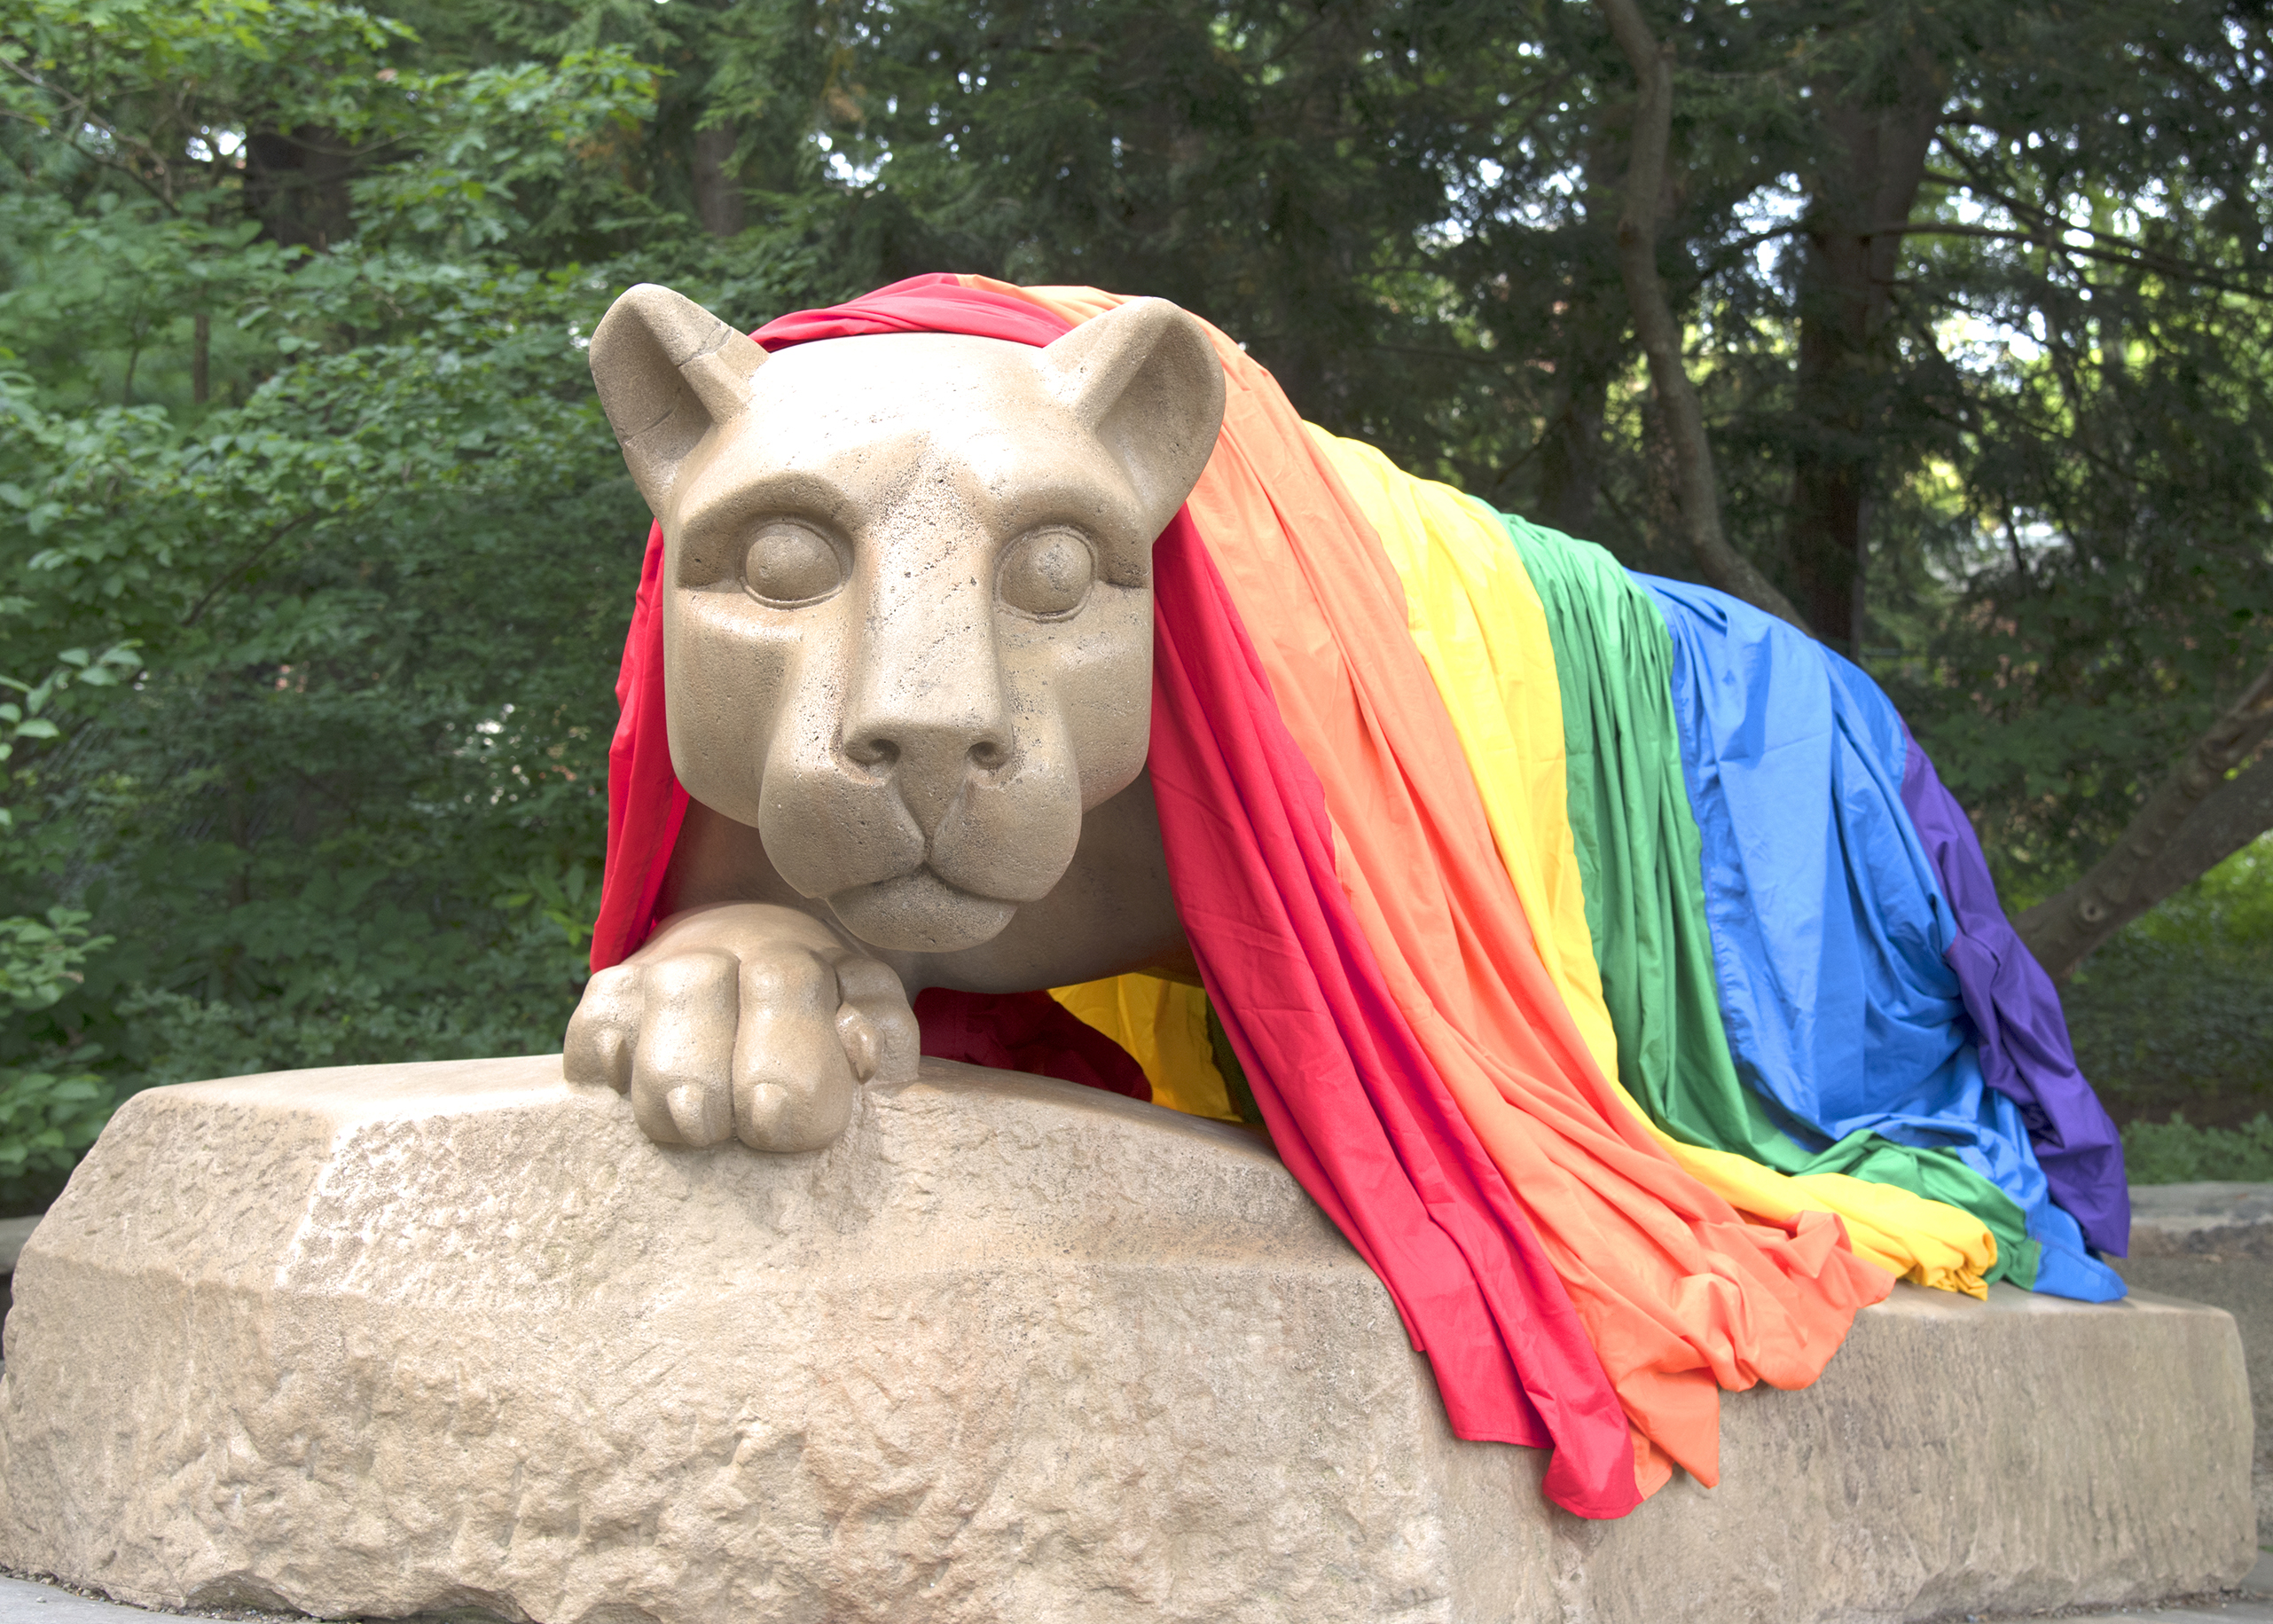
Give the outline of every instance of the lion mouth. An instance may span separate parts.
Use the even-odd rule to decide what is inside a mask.
[[[964,889],[941,878],[928,864],[890,879],[844,888],[827,896],[827,904],[843,924],[858,938],[877,947],[907,952],[951,952],[982,945],[1000,933],[1015,915],[1019,904]]]

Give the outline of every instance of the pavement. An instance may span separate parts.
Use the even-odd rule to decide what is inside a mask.
[[[8,1624],[101,1624],[142,1611],[108,1602],[93,1600],[51,1586],[22,1580],[0,1578],[0,1620]]]
[[[2273,1245],[2273,1183],[2205,1181],[2158,1186],[2134,1186],[2130,1191],[2133,1211],[2132,1256],[2260,1252]]]

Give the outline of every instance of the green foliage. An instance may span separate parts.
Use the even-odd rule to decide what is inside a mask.
[[[1923,609],[1908,639],[1921,660],[1898,694],[2017,890],[2047,893],[2108,846],[2174,757],[2273,654],[2273,446],[2263,404],[2273,353],[2273,222],[2259,154],[2272,114],[2261,10],[2192,4],[2008,10],[1956,59],[1969,75],[1967,122],[1944,125],[1932,165],[1932,231],[1912,239],[1887,414],[1910,467],[1937,475],[1889,482],[1873,588],[1897,608]]]
[[[584,375],[582,340],[626,283],[664,280],[747,325],[914,272],[951,269],[1170,295],[1252,346],[1310,416],[1485,497],[1674,574],[1669,450],[1635,358],[1611,252],[1633,82],[1592,6],[1467,0],[411,0],[384,9],[310,0],[0,0],[0,1204],[44,1200],[110,1101],[146,1084],[239,1071],[550,1048],[575,998],[596,901],[614,671],[646,521]],[[2012,882],[2041,892],[2092,856],[2168,757],[2273,643],[2273,531],[2265,22],[2260,8],[2198,0],[1977,7],[1650,4],[1680,75],[1663,271],[1689,325],[1736,539],[1783,580],[1800,567],[1791,499],[1803,459],[1849,459],[1868,483],[1869,647]],[[2261,943],[2222,879],[2105,948],[2070,998],[2090,1063],[2122,1102],[2229,1112],[2265,1087]],[[1833,204],[1837,107],[1936,132],[1883,319],[1829,386],[1807,385],[1807,232]]]
[[[104,1078],[83,1069],[65,1074],[0,1068],[0,1203],[16,1204],[66,1172],[99,1131],[114,1102],[114,1089]],[[22,914],[0,919],[0,998],[20,1015],[50,1009],[85,979],[82,968],[90,956],[113,945],[113,938],[90,936],[87,913],[59,905],[36,916]],[[20,741],[54,740],[59,730],[46,712],[51,702],[73,687],[112,687],[141,663],[130,646],[119,644],[95,655],[83,647],[61,650],[56,670],[36,685],[0,676],[0,685],[21,696],[0,705],[0,764],[10,760]],[[0,842],[6,839],[13,823],[6,808],[0,808]],[[78,1055],[82,1064],[97,1057],[90,1047]]]
[[[18,916],[0,920],[0,994],[18,1011],[44,1010],[57,1003],[74,983],[83,980],[80,969],[90,954],[113,944],[110,938],[90,938],[84,927],[90,914],[59,906],[48,909],[44,917]]]
[[[0,1205],[22,1205],[45,1194],[71,1167],[106,1120],[118,1095],[113,1082],[86,1067],[100,1058],[99,1049],[86,1044],[73,1056],[77,1066],[61,1072],[0,1066]],[[41,917],[21,915],[0,920],[0,997],[20,1014],[50,1009],[85,979],[82,968],[90,956],[113,945],[111,937],[90,937],[85,913],[57,905]]]
[[[2255,1115],[2273,1095],[2273,838],[2261,838],[2127,929],[2084,963],[2063,993],[2082,1069],[2119,1120],[2149,1119],[2176,1112],[2214,1127],[2231,1126]]]
[[[497,898],[497,906],[510,912],[535,906],[536,916],[559,928],[570,949],[584,949],[592,936],[598,903],[598,888],[592,871],[576,863],[554,875],[533,871],[522,877],[525,889]]]
[[[416,158],[376,169],[353,186],[362,243],[368,246],[457,245],[474,249],[507,242],[525,247],[557,239],[572,240],[590,230],[592,214],[604,211],[608,227],[667,224],[658,212],[609,182],[604,157],[635,136],[654,106],[654,72],[619,48],[572,51],[553,65],[519,63],[456,73],[397,75],[393,88],[406,100],[429,110]]]
[[[943,255],[1016,280],[1091,282],[1169,296],[1247,343],[1313,420],[1377,441],[1416,467],[1446,468],[1446,446],[1475,437],[1454,422],[1462,405],[1490,412],[1471,376],[1504,377],[1476,343],[1429,262],[1451,216],[1499,162],[1507,133],[1503,100],[1540,91],[1527,24],[1469,0],[1401,0],[1376,5],[1099,0],[1078,6],[1025,0],[994,9],[982,29],[961,0],[919,0],[858,12],[851,66],[824,94],[834,153],[852,174],[874,169],[864,229],[889,234],[882,252],[913,270]]]
[[[60,1075],[37,1071],[0,1070],[0,1203],[19,1206],[35,1202],[53,1189],[98,1134],[116,1104],[116,1087],[93,1071],[80,1071]]]
[[[408,25],[332,4],[74,5],[0,5],[0,53],[12,70],[0,113],[0,617],[12,663],[56,673],[0,702],[0,984],[16,1011],[0,1031],[0,1206],[46,1200],[119,1096],[151,1083],[310,1065],[549,1049],[582,983],[603,833],[612,679],[646,523],[584,375],[581,340],[626,282],[657,276],[751,319],[840,291],[815,285],[813,249],[793,236],[726,248],[654,203],[623,161],[653,113],[657,71],[605,43],[535,60],[433,60]],[[691,246],[619,257],[647,232]]]
[[[2203,1181],[2273,1181],[2273,1115],[2261,1113],[2238,1128],[2195,1127],[2177,1114],[2166,1123],[2136,1122],[2122,1130],[2127,1172],[2132,1184],[2165,1184]]]

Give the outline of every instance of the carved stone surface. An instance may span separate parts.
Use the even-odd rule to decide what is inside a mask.
[[[2222,1312],[2150,1298],[2097,1307],[1998,1290],[1987,1306],[1907,1288],[1869,1312],[1814,1389],[1728,1397],[1720,1487],[1678,1480],[1623,1523],[1587,1525],[1545,1505],[1537,1453],[1455,1440],[1383,1291],[1260,1143],[1238,1131],[1068,1086],[926,1062],[919,1081],[863,1089],[850,1131],[827,1151],[786,1157],[656,1145],[612,1091],[568,1086],[553,1057],[287,1073],[153,1091],[129,1101],[21,1256],[0,1385],[0,1560],[145,1603],[232,1602],[380,1615],[468,1605],[549,1621],[1302,1620],[1601,1620],[1887,1619],[2148,1598],[2239,1577],[2253,1557],[2248,1399],[2233,1321]]]

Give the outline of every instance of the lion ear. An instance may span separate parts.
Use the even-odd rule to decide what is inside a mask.
[[[652,509],[659,513],[682,463],[712,427],[740,414],[748,403],[750,380],[767,357],[758,345],[701,307],[669,288],[645,283],[631,287],[613,303],[593,333],[587,356],[597,391],[622,450],[628,469]]]
[[[1223,370],[1203,324],[1164,299],[1132,300],[1076,327],[1040,351],[1048,387],[1115,456],[1126,472],[1154,529],[1164,528],[1192,489],[1215,448],[1225,405]]]

